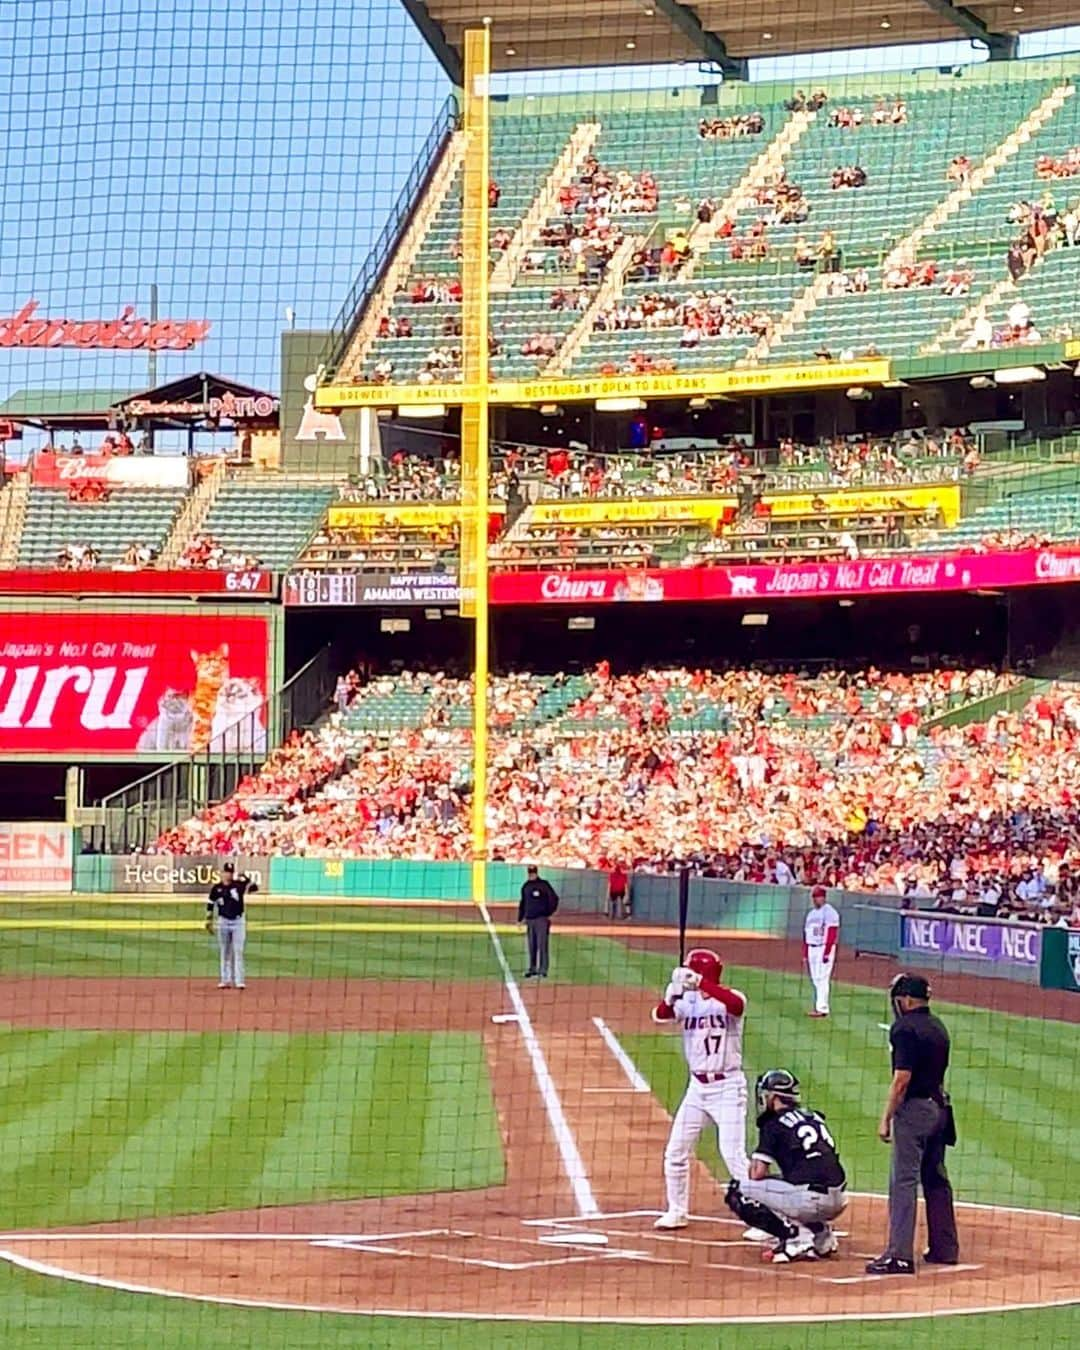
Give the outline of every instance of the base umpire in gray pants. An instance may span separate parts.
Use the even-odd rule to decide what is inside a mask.
[[[928,1231],[927,1263],[950,1265],[958,1262],[958,1241],[952,1191],[945,1164],[945,1149],[956,1142],[955,1121],[944,1081],[949,1061],[950,1041],[945,1026],[929,1011],[930,985],[923,976],[904,973],[893,979],[889,993],[895,1021],[890,1030],[893,1076],[878,1132],[881,1140],[893,1143],[889,1187],[889,1240],[885,1252],[865,1267],[869,1274],[913,1275],[918,1185],[922,1182]]]
[[[528,967],[524,974],[525,978],[547,978],[549,966],[549,947],[550,919],[558,908],[559,897],[547,879],[540,878],[536,865],[528,865],[527,878],[521,889],[517,921],[525,924],[527,932],[528,958]]]
[[[800,1106],[800,1082],[787,1069],[772,1069],[758,1077],[756,1087],[759,1139],[751,1158],[748,1181],[731,1180],[725,1197],[728,1207],[744,1222],[773,1236],[776,1240],[772,1250],[763,1253],[776,1264],[831,1255],[838,1247],[830,1222],[847,1207],[846,1177],[832,1137],[821,1114]]]

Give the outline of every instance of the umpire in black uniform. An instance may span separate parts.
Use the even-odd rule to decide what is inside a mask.
[[[893,1076],[879,1127],[880,1139],[893,1145],[889,1187],[889,1240],[885,1252],[866,1266],[868,1274],[914,1274],[914,1244],[918,1184],[923,1187],[929,1240],[924,1259],[927,1263],[951,1265],[958,1262],[958,1239],[951,1186],[945,1166],[945,1149],[956,1142],[954,1115],[944,1084],[951,1044],[945,1026],[929,1009],[930,987],[925,977],[904,973],[893,979],[889,992],[895,1021],[890,1030]]]
[[[548,974],[550,919],[558,908],[559,898],[553,887],[546,879],[540,878],[536,865],[528,865],[526,882],[522,885],[517,921],[525,924],[527,931],[528,957],[528,968],[525,972],[525,978],[546,978]]]

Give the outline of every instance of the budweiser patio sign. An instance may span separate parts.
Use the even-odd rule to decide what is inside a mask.
[[[0,348],[48,348],[71,347],[83,349],[129,351],[144,350],[158,351],[187,350],[202,342],[212,326],[206,321],[161,319],[153,320],[138,317],[133,306],[127,306],[117,318],[106,320],[49,319],[37,317],[38,301],[31,299],[13,316],[0,319]]]

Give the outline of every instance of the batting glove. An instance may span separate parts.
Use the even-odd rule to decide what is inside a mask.
[[[695,990],[700,987],[702,980],[701,974],[688,968],[684,968],[681,973],[682,977],[682,983],[684,990]]]

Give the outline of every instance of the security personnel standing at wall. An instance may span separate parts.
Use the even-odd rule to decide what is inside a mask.
[[[220,957],[220,989],[234,987],[241,990],[245,989],[244,949],[246,937],[245,899],[246,893],[257,891],[258,887],[245,873],[236,878],[234,864],[226,863],[222,869],[221,879],[213,885],[208,896],[206,912],[206,930],[213,934],[215,930],[215,918]]]
[[[526,882],[522,885],[517,921],[525,924],[527,932],[528,956],[528,969],[524,972],[525,978],[547,978],[549,962],[549,945],[550,919],[558,908],[559,898],[553,887],[546,879],[540,878],[536,865],[528,865]]]
[[[945,1026],[929,1009],[930,985],[923,976],[904,973],[894,978],[889,990],[894,1019],[890,1032],[893,1077],[879,1127],[879,1137],[893,1146],[889,1188],[889,1237],[886,1252],[866,1265],[867,1274],[906,1275],[914,1274],[914,1244],[918,1184],[922,1182],[929,1238],[926,1263],[950,1265],[958,1262],[958,1243],[952,1191],[945,1165],[945,1148],[956,1143],[955,1121],[944,1081],[949,1062],[950,1040]]]

